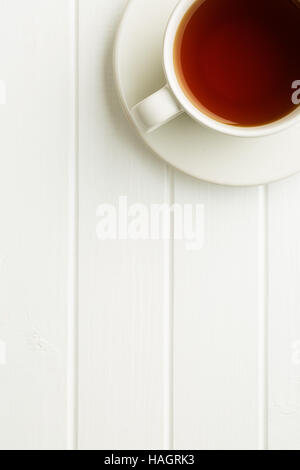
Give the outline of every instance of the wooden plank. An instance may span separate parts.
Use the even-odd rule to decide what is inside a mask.
[[[112,51],[117,25],[127,1],[123,0],[102,3],[97,0],[81,0],[79,7],[79,71],[79,121],[79,184],[80,206],[79,262],[79,449],[140,449],[163,448],[165,440],[164,396],[165,392],[164,373],[164,324],[168,291],[165,287],[164,261],[165,245],[163,241],[104,241],[97,238],[96,228],[100,221],[99,205],[106,203],[118,207],[120,196],[125,196],[129,205],[138,203],[147,205],[165,202],[166,166],[147,150],[126,120],[116,93],[112,69]]]
[[[300,190],[300,176],[298,175],[281,182],[271,185],[269,189],[269,298],[269,445],[272,450],[300,450],[300,317],[299,313],[300,303],[299,275],[300,271],[300,214],[299,210]]]
[[[58,0],[0,0],[0,79],[2,83],[2,97],[7,94],[0,107],[0,206],[1,220],[0,243],[0,386],[1,390],[0,411],[0,449],[60,449],[66,446],[66,386],[67,298],[68,174],[69,142],[69,38],[69,2]]]
[[[174,251],[174,443],[176,449],[224,450],[257,449],[264,447],[264,410],[262,377],[258,369],[264,366],[263,350],[259,339],[263,331],[264,299],[260,292],[261,272],[261,251],[260,246],[263,242],[263,230],[259,207],[262,202],[257,188],[226,188],[199,182],[176,172],[175,181],[175,202],[182,204],[203,204],[205,213],[204,233],[205,241],[203,247],[196,251],[188,251],[184,241],[176,241]]]

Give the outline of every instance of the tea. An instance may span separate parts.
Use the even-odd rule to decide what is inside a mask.
[[[284,117],[297,108],[292,99],[293,92],[292,85],[296,80],[300,80],[300,1],[296,0],[200,0],[195,2],[183,19],[177,33],[174,49],[174,59],[177,76],[183,90],[194,105],[206,114],[224,123],[239,126],[258,126],[271,123]]]

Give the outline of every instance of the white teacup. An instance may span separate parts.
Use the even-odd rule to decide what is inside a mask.
[[[167,83],[163,88],[133,107],[132,114],[135,121],[141,130],[147,133],[157,129],[180,114],[185,112],[200,124],[219,132],[233,136],[242,137],[258,137],[270,135],[284,130],[300,122],[300,107],[283,118],[268,124],[255,127],[243,127],[226,124],[219,121],[209,116],[196,107],[187,97],[178,80],[174,65],[174,45],[177,32],[183,18],[192,5],[198,0],[181,0],[172,14],[165,32],[163,61]],[[291,100],[292,98],[293,90],[291,86]]]

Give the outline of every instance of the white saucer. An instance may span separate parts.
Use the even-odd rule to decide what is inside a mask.
[[[190,175],[213,183],[229,185],[254,185],[263,184],[278,180],[300,171],[300,126],[274,136],[259,138],[245,139],[223,135],[203,128],[186,115],[182,115],[153,133],[142,135],[143,140],[158,155],[173,166]],[[140,101],[162,87],[165,83],[162,61],[163,39],[168,19],[179,0],[131,0],[123,17],[118,34],[115,49],[115,76],[121,99],[129,117],[131,108]]]

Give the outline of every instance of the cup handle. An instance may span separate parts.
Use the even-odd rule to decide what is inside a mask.
[[[183,112],[182,108],[175,98],[168,85],[166,85],[160,90],[156,92],[133,107],[131,111],[135,122],[140,130],[146,133],[150,133],[168,122]]]

